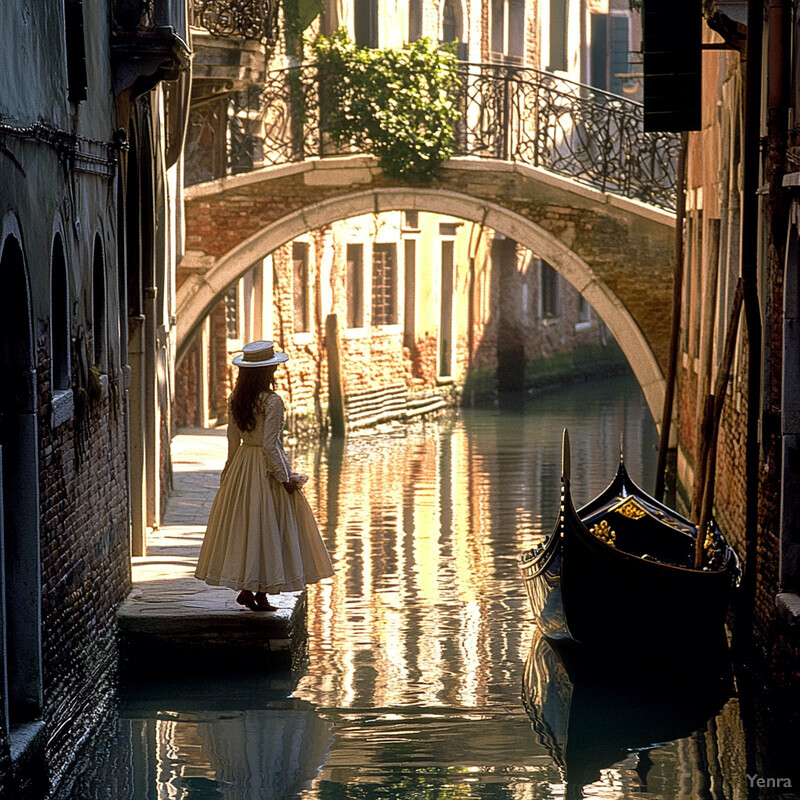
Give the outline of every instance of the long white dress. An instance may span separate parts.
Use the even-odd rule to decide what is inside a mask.
[[[289,494],[282,485],[294,474],[282,442],[285,411],[282,398],[273,392],[263,392],[257,400],[254,430],[242,432],[229,414],[228,433],[228,457],[219,489],[212,506],[195,573],[196,577],[211,585],[275,594],[285,591],[296,591],[333,574],[333,567],[312,511],[301,490]]]

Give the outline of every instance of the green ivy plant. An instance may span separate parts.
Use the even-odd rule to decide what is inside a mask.
[[[456,98],[459,83],[455,47],[440,46],[428,38],[422,38],[401,48],[372,49],[356,46],[343,28],[329,37],[319,36],[313,44],[319,68],[321,92],[321,128],[339,146],[354,146],[377,157],[380,166],[388,177],[405,181],[428,181],[435,178],[442,163],[453,154],[455,125],[459,117]]]

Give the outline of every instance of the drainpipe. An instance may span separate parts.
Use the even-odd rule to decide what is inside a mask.
[[[748,344],[747,407],[745,462],[746,508],[745,517],[745,558],[742,590],[737,616],[737,628],[744,637],[743,646],[752,641],[757,577],[759,481],[759,426],[761,403],[762,338],[761,313],[758,289],[759,205],[761,106],[763,3],[759,0],[749,0],[747,19],[747,44],[745,54],[745,73],[741,274],[744,284],[744,320]]]

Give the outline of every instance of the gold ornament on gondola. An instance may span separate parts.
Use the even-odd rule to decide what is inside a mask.
[[[610,527],[606,520],[601,520],[590,529],[593,535],[605,543],[611,546],[615,546],[616,534]]]
[[[634,498],[630,497],[612,510],[632,520],[638,520],[645,516],[647,512],[645,510]]]

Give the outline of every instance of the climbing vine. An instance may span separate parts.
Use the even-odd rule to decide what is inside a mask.
[[[356,46],[341,28],[330,37],[320,36],[315,40],[314,48],[320,71],[322,129],[340,146],[353,146],[377,156],[379,164],[388,177],[408,181],[428,181],[436,177],[441,164],[453,154],[455,127],[459,114],[455,99],[459,82],[455,47],[441,47],[428,38],[422,38],[401,48],[374,49]]]

